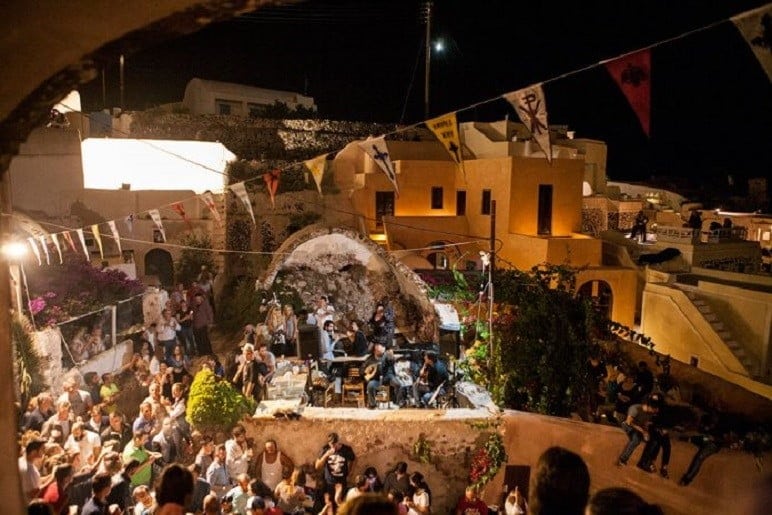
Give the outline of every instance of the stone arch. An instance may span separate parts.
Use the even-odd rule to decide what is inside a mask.
[[[588,298],[592,303],[593,307],[596,311],[607,319],[611,319],[613,304],[613,291],[608,282],[596,279],[585,282],[577,289],[577,295]]]
[[[427,286],[418,275],[376,243],[353,229],[312,225],[292,234],[275,252],[272,261],[256,284],[257,290],[293,289],[307,305],[315,295],[330,294],[341,315],[360,320],[368,320],[377,301],[383,295],[389,296],[394,306],[398,330],[406,330],[422,341],[437,341],[438,324],[434,307],[429,299]],[[353,270],[355,275],[349,279],[360,282],[343,291],[311,291],[310,277],[324,276],[323,285],[336,288],[348,279],[345,274]],[[284,272],[284,278],[279,277]]]
[[[169,288],[174,285],[174,269],[172,256],[168,251],[158,248],[154,248],[146,253],[144,257],[144,270],[146,276],[156,276],[162,286]]]

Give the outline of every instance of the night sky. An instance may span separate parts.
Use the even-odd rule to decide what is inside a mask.
[[[720,187],[729,173],[739,178],[770,175],[772,168],[772,98],[769,80],[731,21],[656,47],[652,52],[652,99],[651,138],[646,138],[626,100],[602,66],[551,81],[560,75],[679,35],[764,4],[764,1],[640,0],[621,2],[579,1],[562,8],[557,2],[518,2],[511,0],[441,0],[434,2],[433,39],[443,39],[446,51],[432,57],[431,115],[457,110],[537,82],[544,82],[550,124],[567,124],[578,136],[605,140],[609,148],[609,178],[617,180],[639,180],[655,175],[687,178]],[[314,97],[321,117],[350,120],[415,123],[423,118],[423,2],[415,0],[312,0],[300,4],[266,8],[126,57],[126,108],[141,109],[182,99],[187,81],[194,77],[302,92]],[[498,100],[457,113],[460,121],[501,119],[515,114],[505,101]],[[80,90],[85,111],[102,108],[101,81],[93,81]],[[118,66],[116,62],[107,66],[108,105],[118,105]]]

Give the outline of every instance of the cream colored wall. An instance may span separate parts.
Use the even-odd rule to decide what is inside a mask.
[[[758,360],[762,371],[766,371],[769,366],[769,354],[771,341],[772,323],[772,294],[758,291],[749,290],[707,281],[698,281],[698,290],[708,297],[711,306],[718,316],[720,321],[732,321],[731,331],[735,339],[741,342],[743,348]]]
[[[498,252],[499,257],[503,258],[511,263],[520,270],[529,270],[534,266],[545,262],[548,252],[549,243],[547,238],[541,238],[515,234],[505,233],[500,237],[497,230],[497,235],[503,243],[501,248]]]
[[[428,162],[414,161],[398,161],[399,170],[398,183],[400,187],[400,195],[396,202],[395,211],[395,216],[454,216],[456,212],[455,164],[449,161],[445,162],[432,161]],[[443,209],[431,209],[431,193],[432,187],[441,187],[443,191]]]
[[[385,218],[385,230],[391,250],[404,249],[424,249],[430,243],[437,240],[452,242],[467,242],[471,239],[465,235],[470,235],[468,223],[465,217],[447,216],[440,217],[391,217]],[[461,252],[471,247],[466,245],[461,247]],[[430,250],[420,251],[421,254],[428,254]],[[486,242],[482,240],[481,245],[486,246]],[[419,226],[421,230],[414,229]]]
[[[544,159],[521,158],[513,157],[509,216],[509,232],[530,235],[537,235],[538,205],[538,185],[553,185],[552,236],[566,236],[581,231],[582,185],[584,170],[583,161],[556,159],[550,164]]]
[[[507,225],[506,221],[510,199],[508,193],[511,182],[511,158],[501,158],[467,161],[463,164],[467,175],[457,174],[456,188],[467,191],[466,200],[467,198],[466,214],[472,234],[486,235],[490,234],[491,216],[482,214],[482,191],[486,189],[491,190],[491,199],[496,201],[497,217],[496,236],[501,239],[507,238]]]
[[[602,262],[602,241],[598,239],[579,234],[575,234],[570,237],[558,238],[546,238],[547,244],[547,253],[543,260],[553,264],[569,264],[575,267],[579,267],[591,265],[600,265]]]
[[[657,351],[684,363],[689,363],[691,356],[697,356],[699,360],[699,368],[772,400],[772,386],[754,381],[748,377],[748,373],[688,298],[683,291],[661,284],[647,283],[644,289],[641,320],[641,331],[652,339],[656,346]]]
[[[69,214],[70,205],[83,188],[82,164],[80,139],[77,131],[65,129],[51,129],[41,128],[32,132],[28,140],[21,146],[19,154],[12,159],[9,168],[12,200],[14,208],[28,211],[41,210],[52,216],[64,216]]]
[[[612,291],[612,305],[610,319],[632,328],[635,322],[635,313],[637,297],[637,273],[635,269],[603,267],[604,268],[589,268],[580,271],[577,276],[577,290],[585,283],[596,280],[607,282]]]

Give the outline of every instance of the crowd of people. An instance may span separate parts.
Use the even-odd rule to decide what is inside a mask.
[[[431,512],[431,489],[420,472],[408,473],[406,462],[400,462],[381,479],[375,467],[366,467],[364,474],[349,478],[356,456],[354,450],[331,432],[316,457],[298,463],[270,439],[257,446],[238,424],[227,441],[217,445],[212,436],[193,433],[186,419],[186,401],[193,374],[192,357],[248,395],[260,400],[277,369],[277,358],[269,345],[291,346],[297,342],[299,321],[291,306],[283,306],[267,324],[271,327],[268,340],[248,324],[241,345],[224,366],[212,352],[207,333],[213,310],[206,291],[194,282],[187,291],[180,285],[172,292],[159,320],[145,330],[125,378],[144,397],[134,405],[121,398],[125,393],[112,373],[67,376],[60,397],[44,392],[31,399],[21,417],[19,470],[26,499],[41,513],[99,514],[204,513],[322,513],[377,513],[356,510],[370,502],[401,515],[427,514]],[[326,297],[320,297],[313,312],[300,314],[319,328],[319,348],[364,357],[361,366],[368,406],[374,407],[378,388],[390,386],[399,405],[426,406],[448,380],[448,370],[434,352],[424,352],[419,363],[395,356],[393,344],[394,314],[387,298],[377,305],[365,333],[354,320],[345,326],[345,336],[336,338],[334,308]],[[596,355],[588,363],[588,372],[600,385],[591,402],[593,416],[618,423],[630,439],[617,460],[624,467],[637,447],[645,443],[637,466],[651,473],[661,452],[659,473],[667,479],[671,445],[665,402],[645,361],[632,372],[610,368]],[[570,513],[543,508],[551,503],[532,484],[529,503],[516,486],[507,492],[499,504],[504,513]],[[687,486],[695,477],[705,459],[720,449],[720,441],[707,432],[693,436],[699,450],[679,482]],[[607,507],[620,502],[636,502],[636,496],[618,490],[575,501],[593,514],[613,513]],[[469,487],[458,502],[456,513],[466,515],[488,512],[476,489]],[[563,450],[552,458],[582,461]],[[120,407],[136,406],[137,412],[124,415]],[[166,503],[180,508],[164,508]]]
[[[668,397],[678,397],[677,392],[666,392],[662,385],[656,383],[654,375],[645,361],[640,361],[635,369],[629,370],[622,366],[608,367],[598,355],[594,354],[587,363],[587,372],[592,381],[599,386],[590,399],[591,418],[596,422],[605,421],[610,424],[619,426],[629,439],[616,461],[617,466],[626,466],[636,448],[644,443],[643,449],[636,464],[639,469],[649,473],[659,472],[660,476],[666,479],[670,478],[669,466],[671,455],[671,437],[679,423],[674,412],[675,407],[668,402]],[[715,414],[703,413],[694,429],[678,428],[677,439],[695,444],[696,449],[689,466],[679,479],[679,485],[688,486],[695,478],[705,460],[729,444],[727,428],[722,426]]]

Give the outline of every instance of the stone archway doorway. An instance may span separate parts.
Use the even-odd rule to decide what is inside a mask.
[[[174,272],[173,261],[170,253],[164,249],[151,249],[145,256],[144,261],[144,266],[145,276],[157,276],[161,285],[167,287],[171,287],[174,283]]]
[[[598,280],[593,280],[582,284],[577,291],[577,295],[587,298],[591,301],[595,311],[605,318],[610,319],[613,306],[613,293],[611,287],[606,281]]]

